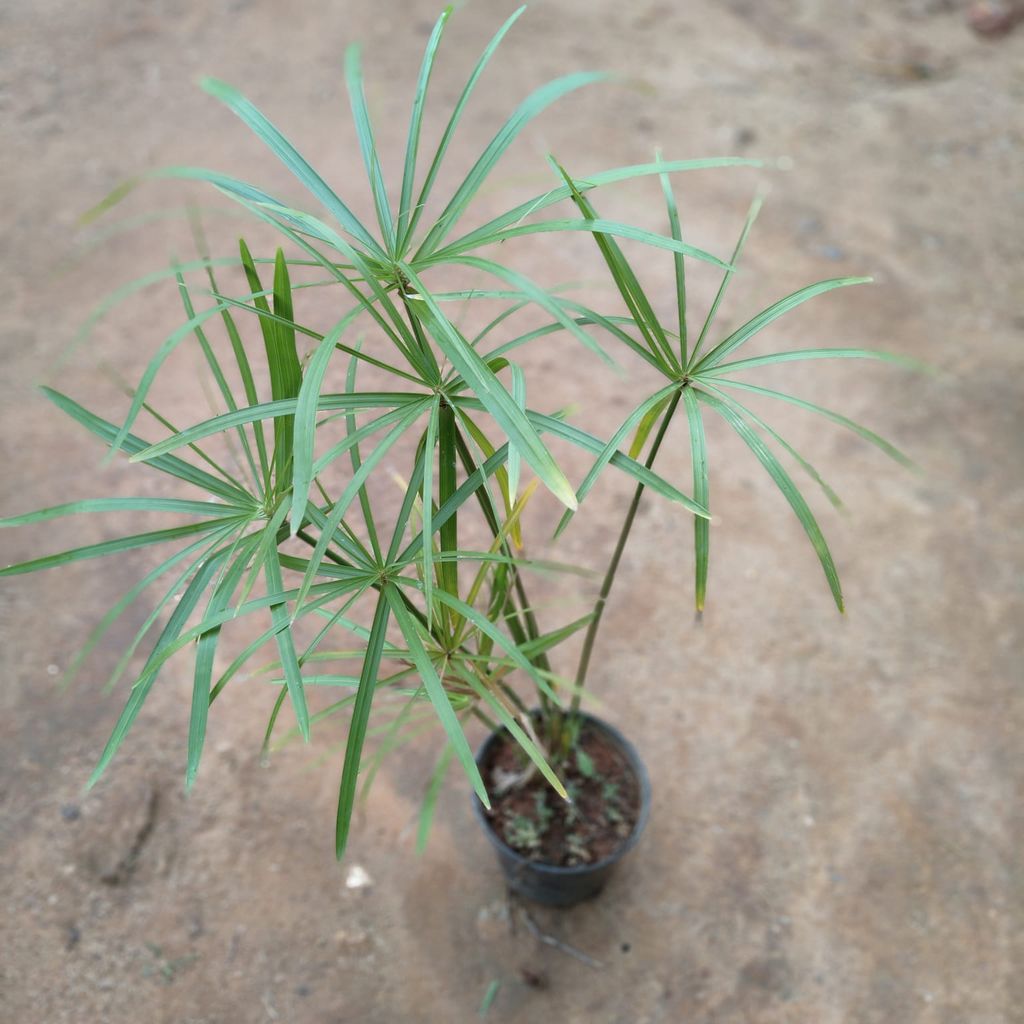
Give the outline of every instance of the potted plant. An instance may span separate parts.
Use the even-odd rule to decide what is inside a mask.
[[[149,649],[89,784],[111,763],[168,659],[194,647],[191,714],[184,760],[187,787],[198,778],[209,712],[264,647],[275,646],[266,744],[287,705],[301,736],[330,714],[350,714],[336,818],[336,855],[344,855],[361,770],[371,780],[379,758],[417,732],[425,716],[440,724],[444,742],[424,800],[419,843],[424,840],[449,762],[459,761],[514,888],[549,902],[568,903],[593,893],[643,829],[649,788],[641,761],[624,737],[580,708],[603,611],[645,490],[681,505],[693,515],[696,607],[704,605],[708,562],[709,481],[703,417],[713,412],[735,430],[782,491],[814,545],[836,605],[843,609],[838,575],[816,519],[774,449],[783,448],[834,499],[816,471],[740,399],[746,391],[793,404],[853,431],[902,463],[907,459],[880,437],[843,416],[745,379],[744,371],[806,358],[895,358],[862,349],[812,349],[745,358],[739,349],[760,330],[805,300],[866,278],[827,279],[786,296],[721,338],[714,320],[759,208],[755,200],[731,256],[720,258],[684,242],[670,176],[693,169],[757,163],[743,159],[655,160],[578,178],[551,159],[551,187],[470,230],[463,223],[483,184],[521,129],[555,100],[604,76],[577,72],[538,88],[501,125],[458,187],[442,200],[437,193],[438,174],[476,83],[520,10],[499,29],[470,75],[428,162],[420,154],[423,112],[448,9],[430,35],[417,82],[402,173],[393,190],[385,184],[365,99],[359,49],[346,54],[346,80],[377,225],[366,225],[254,105],[221,81],[202,83],[263,141],[323,209],[318,215],[282,202],[252,184],[210,170],[173,166],[147,176],[207,182],[279,235],[277,252],[256,256],[242,239],[237,259],[212,259],[196,224],[198,259],[169,267],[165,277],[181,294],[185,319],[155,350],[118,424],[49,388],[43,394],[118,455],[189,487],[187,497],[94,497],[4,519],[3,527],[47,523],[78,512],[175,513],[184,522],[8,566],[6,577],[159,544],[175,547],[106,613],[84,647],[87,654],[129,606],[152,589],[150,614],[120,660],[118,677],[142,644]],[[538,487],[547,488],[565,507],[556,536],[566,527],[599,479],[610,469],[628,475],[635,489],[591,612],[567,622],[541,624],[536,575],[569,567],[529,557],[521,514]],[[533,409],[523,347],[563,331],[592,359],[639,360],[660,377],[657,389],[633,397],[634,411],[599,437],[573,426],[564,412]],[[623,306],[603,313],[551,283],[531,279],[501,260],[494,247],[528,234],[586,233]],[[174,349],[195,343],[223,408],[185,429],[173,426],[151,403],[153,381]],[[600,217],[597,197],[606,186],[644,176],[660,181],[669,230],[665,235]],[[625,238],[674,260],[675,290],[667,323],[618,243]],[[686,260],[718,267],[722,284],[698,331],[687,321]],[[693,470],[685,488],[655,472],[656,458],[673,424],[688,434]],[[259,615],[263,626],[222,671],[214,671],[221,635],[234,621]],[[333,320],[312,325],[303,310],[304,291],[326,288],[340,299]],[[570,483],[552,451],[551,440],[583,450],[592,464],[576,487]],[[552,656],[560,644],[584,632],[576,672],[563,676]],[[463,730],[474,718],[492,733],[476,757]],[[479,327],[465,332],[452,309],[479,311]],[[338,699],[312,711],[309,691],[341,692]],[[156,439],[137,433],[144,412],[165,431]],[[138,183],[133,180],[96,208],[101,213]],[[369,769],[366,742],[372,731],[380,738]],[[405,466],[395,498],[392,465]]]

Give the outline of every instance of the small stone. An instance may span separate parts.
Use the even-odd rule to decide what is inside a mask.
[[[361,865],[353,865],[348,870],[345,881],[346,888],[351,889],[360,889],[372,887],[373,881],[367,871]]]
[[[77,821],[81,816],[81,810],[76,804],[66,804],[61,807],[60,812],[61,816],[64,821],[71,822]]]
[[[831,244],[827,244],[820,247],[821,255],[826,259],[836,262],[846,259],[846,253],[841,247]]]
[[[56,676],[60,670],[58,665],[52,663],[48,665],[46,670],[48,675],[52,676]]]
[[[476,927],[479,938],[486,942],[496,942],[509,935],[510,928],[507,901],[501,900],[486,905],[480,908],[477,917]]]
[[[969,27],[978,35],[985,38],[996,38],[1009,33],[1024,16],[1024,4],[1016,0],[976,0],[968,10],[967,19]]]
[[[368,951],[371,945],[370,936],[366,931],[358,927],[339,929],[335,934],[335,941],[342,949],[344,953],[350,954]]]

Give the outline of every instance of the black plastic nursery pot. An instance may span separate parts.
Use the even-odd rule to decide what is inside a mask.
[[[497,855],[509,888],[519,896],[548,906],[569,907],[598,895],[604,887],[618,863],[638,842],[648,819],[650,808],[651,787],[645,767],[633,745],[615,728],[595,717],[581,712],[580,717],[590,728],[600,731],[623,756],[636,781],[639,794],[639,805],[636,822],[631,832],[611,854],[592,863],[569,866],[547,864],[524,856],[507,844],[495,830],[481,801],[474,795],[472,799],[474,812]],[[494,745],[507,737],[506,730],[492,732],[476,754],[476,761],[482,772],[489,762]]]

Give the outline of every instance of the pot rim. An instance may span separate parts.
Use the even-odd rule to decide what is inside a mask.
[[[580,710],[578,716],[607,734],[621,750],[636,778],[640,792],[640,803],[637,820],[631,832],[615,850],[600,860],[578,865],[555,865],[525,857],[502,839],[493,827],[486,809],[476,794],[472,795],[473,811],[491,843],[504,855],[517,861],[520,866],[555,876],[578,875],[597,871],[616,863],[637,844],[650,816],[651,786],[646,767],[634,746],[618,729],[596,716]],[[508,729],[502,728],[490,733],[478,750],[475,759],[480,768],[490,747]]]

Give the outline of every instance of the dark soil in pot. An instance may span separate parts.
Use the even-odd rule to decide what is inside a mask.
[[[573,803],[563,801],[537,771],[526,783],[506,789],[506,783],[524,771],[524,758],[520,746],[504,735],[493,745],[482,771],[492,798],[491,826],[503,842],[527,859],[555,866],[573,866],[601,861],[612,855],[631,834],[639,817],[641,798],[639,783],[626,758],[607,733],[588,723],[582,727],[575,751],[558,770]]]
[[[492,809],[489,813],[475,796],[472,805],[497,855],[510,889],[519,895],[547,905],[567,907],[599,894],[621,858],[638,842],[650,809],[650,786],[644,766],[635,749],[617,730],[593,716],[583,714],[576,750],[566,763],[555,766],[572,797],[572,803],[565,803],[537,773],[516,787],[507,787],[507,782],[524,769],[517,746],[504,731],[491,734],[475,758],[492,796]]]

